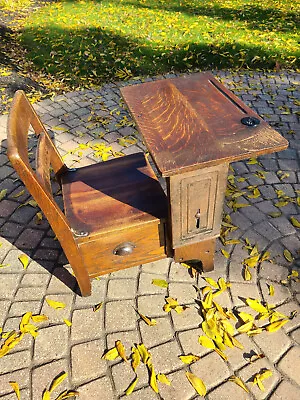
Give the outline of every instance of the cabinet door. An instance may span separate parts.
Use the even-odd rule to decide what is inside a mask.
[[[224,197],[226,186],[228,168],[228,164],[224,164],[213,167],[210,167],[191,172],[170,177],[169,182],[169,192],[171,223],[172,241],[173,248],[195,243],[209,238],[218,236],[220,232],[220,228]]]

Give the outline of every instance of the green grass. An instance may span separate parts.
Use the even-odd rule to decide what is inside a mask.
[[[126,79],[133,76],[162,73],[173,71],[186,71],[198,69],[229,68],[271,69],[277,66],[295,69],[299,67],[299,41],[297,20],[299,13],[299,2],[287,0],[180,0],[131,0],[73,1],[69,0],[50,4],[31,15],[26,22],[21,36],[22,42],[28,50],[27,56],[43,71],[74,86],[86,86],[111,79]]]

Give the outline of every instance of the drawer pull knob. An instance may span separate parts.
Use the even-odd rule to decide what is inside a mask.
[[[113,251],[113,254],[120,256],[124,256],[132,254],[133,251],[136,246],[133,243],[129,242],[124,242],[126,243],[122,243],[116,247]]]

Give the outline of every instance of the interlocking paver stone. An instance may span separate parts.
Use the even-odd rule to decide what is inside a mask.
[[[285,399],[292,400],[298,400],[300,397],[300,391],[299,387],[296,386],[288,381],[284,381],[280,383],[280,384],[273,394],[271,395],[270,399],[273,400],[287,400]]]
[[[108,285],[107,297],[110,299],[119,299],[134,298],[136,293],[136,281],[132,279],[110,279]]]
[[[121,331],[128,330],[136,328],[136,313],[134,309],[135,304],[134,304],[133,300],[121,300],[119,301],[115,301],[106,303],[105,318],[105,327],[108,332],[117,331]]]
[[[284,354],[291,345],[291,341],[288,337],[283,330],[278,330],[278,331],[270,333],[264,331],[259,335],[254,335],[253,339],[255,343],[259,346],[265,356],[273,363],[277,362],[280,357]]]
[[[10,372],[8,374],[4,374],[1,376],[0,385],[0,395],[7,394],[12,392],[12,388],[9,384],[10,381],[13,381],[18,382],[20,388],[28,387],[30,382],[30,370],[28,369],[21,369],[16,371]]]
[[[72,317],[71,336],[72,341],[83,341],[87,339],[93,339],[98,338],[102,336],[103,322],[103,312],[93,312],[92,307],[87,309],[75,310]]]
[[[52,361],[53,360],[62,358],[66,356],[68,352],[68,336],[69,328],[65,325],[58,325],[54,326],[50,326],[39,330],[39,333],[35,340],[34,345],[34,355],[33,360],[35,364],[40,364]]]
[[[300,360],[300,346],[293,346],[287,353],[280,361],[278,365],[279,369],[283,371],[286,375],[299,385],[300,385],[300,380],[299,371],[297,367],[295,366],[299,366]]]
[[[151,347],[155,346],[161,343],[166,342],[174,338],[174,332],[169,316],[164,318],[156,318],[157,323],[154,327],[149,326],[143,321],[140,322],[140,328],[142,340],[143,343],[147,343],[148,346]]]
[[[61,359],[61,360],[49,362],[49,363],[39,366],[33,369],[32,374],[32,399],[42,399],[42,394],[45,388],[48,388],[53,379],[64,371],[68,371],[68,366],[69,362],[65,359]],[[67,376],[65,380],[53,391],[52,395],[53,397],[57,396],[64,390],[71,388],[69,382],[69,376]]]
[[[226,382],[220,386],[216,389],[209,393],[208,398],[210,400],[225,400],[234,399],[234,398],[246,400],[251,399],[251,396],[248,394],[241,388],[234,383],[232,382]]]
[[[299,215],[296,202],[280,208],[273,206],[278,200],[275,190],[282,190],[294,200],[300,187],[299,159],[300,155],[299,126],[296,113],[291,117],[282,114],[283,106],[296,109],[296,105],[288,96],[297,96],[297,91],[289,92],[289,88],[299,82],[299,74],[283,71],[279,73],[213,71],[223,82],[260,113],[289,140],[290,145],[287,151],[258,157],[262,166],[241,161],[232,164],[238,189],[247,192],[238,201],[252,205],[234,212],[224,202],[224,209],[238,229],[228,234],[227,239],[241,239],[241,245],[224,245],[217,240],[214,271],[202,275],[217,280],[220,276],[231,283],[231,287],[215,299],[221,306],[258,315],[243,302],[246,297],[261,299],[276,305],[276,309],[292,319],[276,333],[265,332],[252,338],[243,333],[236,336],[245,349],[225,349],[229,362],[224,362],[215,352],[200,345],[198,339],[203,333],[201,326],[203,319],[199,310],[202,297],[192,286],[202,288],[208,284],[199,276],[192,278],[186,268],[174,262],[171,258],[115,272],[92,281],[93,295],[84,299],[78,295],[78,288],[59,242],[53,240],[54,234],[45,218],[37,226],[35,214],[39,210],[29,205],[16,208],[29,199],[28,193],[15,197],[23,188],[5,155],[6,141],[6,116],[0,116],[0,135],[4,151],[0,156],[0,190],[7,189],[6,197],[0,203],[0,263],[10,262],[11,267],[0,268],[0,326],[5,331],[18,330],[22,314],[28,311],[46,314],[50,320],[38,324],[39,334],[35,340],[27,333],[18,345],[0,360],[0,397],[4,400],[14,400],[15,396],[8,382],[13,379],[21,385],[21,399],[36,400],[41,399],[43,391],[57,374],[66,371],[69,377],[53,392],[53,399],[64,389],[77,389],[82,400],[118,400],[127,398],[124,392],[135,376],[130,366],[118,358],[114,361],[101,360],[104,351],[115,346],[116,340],[122,340],[129,358],[132,345],[143,342],[149,347],[156,372],[165,372],[173,383],[170,387],[159,383],[160,396],[149,387],[149,376],[145,366],[141,365],[138,370],[139,382],[130,397],[134,400],[148,400],[160,398],[166,400],[189,400],[199,398],[185,376],[185,371],[190,369],[203,379],[208,389],[207,400],[262,398],[274,400],[299,398],[300,382],[294,366],[299,364],[300,332],[300,282],[291,279],[285,287],[280,283],[293,270],[299,270],[299,231],[291,224],[290,217]],[[131,121],[128,110],[120,98],[120,87],[129,83],[106,84],[97,90],[76,91],[43,101],[35,105],[42,118],[52,129],[50,133],[62,155],[83,143],[102,143],[126,154],[146,150],[141,137],[134,127],[117,126],[125,115]],[[272,262],[266,261],[255,269],[251,269],[252,281],[244,282],[242,262],[250,253],[243,246],[246,238],[262,252],[269,251]],[[83,150],[82,157],[68,153],[65,160],[68,166],[81,166],[101,161],[89,150]],[[180,303],[189,303],[190,308],[181,314],[164,312],[165,296],[177,297]],[[266,392],[262,392],[247,381],[263,368],[270,368],[274,375],[264,381]],[[227,379],[233,372],[245,380],[252,394],[248,395]],[[89,115],[109,117],[109,125],[87,129]],[[184,365],[177,356],[191,353],[203,357],[191,366]],[[119,144],[119,138],[133,134],[138,143],[127,148]],[[247,198],[249,184],[257,184],[261,194],[256,200]],[[23,269],[18,257],[24,250],[32,259],[27,269]],[[66,303],[65,309],[55,310],[47,305],[45,298]],[[147,326],[135,310],[157,320],[157,326]],[[265,353],[265,358],[248,365],[247,354]],[[169,284],[168,288],[161,288],[152,284],[154,278],[165,279]],[[293,263],[286,260],[283,254],[284,249],[288,249],[296,259]],[[269,296],[267,283],[275,286],[275,296]],[[281,217],[271,218],[268,213],[281,210]],[[93,306],[102,302],[104,307],[94,313]],[[258,170],[266,172],[264,180],[255,175]],[[229,260],[221,254],[222,247],[230,253]],[[62,208],[62,195],[56,195],[55,199]],[[30,135],[29,146],[36,146],[36,140]],[[281,181],[279,170],[290,175]],[[162,76],[143,80],[148,81],[166,78]],[[68,319],[73,323],[69,328],[63,320]],[[114,107],[121,111],[119,117],[113,111]],[[266,325],[266,321],[255,321],[260,326]],[[237,177],[248,178],[242,182],[237,182]],[[166,187],[166,180],[160,179],[162,186]],[[53,184],[54,191],[58,191],[58,184]],[[58,125],[66,130],[55,130]],[[296,132],[292,135],[287,133],[291,130]],[[240,325],[231,321],[236,328]],[[33,157],[29,162],[34,166]]]
[[[195,391],[188,381],[185,376],[185,370],[181,370],[167,375],[168,379],[172,382],[170,386],[164,385],[159,385],[160,393],[164,400],[187,400],[191,398],[195,393]]]
[[[71,353],[72,373],[72,382],[76,384],[82,383],[94,379],[98,376],[106,372],[106,363],[104,360],[100,360],[105,348],[103,339],[99,339],[97,340],[79,344],[72,347]]]
[[[100,398],[101,395],[101,400],[113,400],[115,399],[114,395],[109,378],[107,377],[102,377],[104,378],[97,379],[93,381],[83,385],[78,388],[78,390],[80,394],[80,399],[83,400],[95,400]]]
[[[205,382],[207,389],[210,389],[216,386],[224,380],[226,380],[230,375],[229,369],[226,364],[216,352],[214,352],[207,355],[197,362],[191,365],[191,371]]]
[[[262,292],[264,300],[268,303],[278,305],[291,298],[291,294],[288,288],[281,284],[273,282],[272,284],[274,288],[274,295],[271,296],[269,293],[269,284],[270,284],[267,280],[261,279],[260,281],[260,285]]]

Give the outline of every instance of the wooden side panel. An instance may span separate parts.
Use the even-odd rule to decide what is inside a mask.
[[[219,235],[224,196],[226,185],[228,167],[227,163],[219,166],[206,168],[201,170],[170,177],[169,183],[169,187],[171,218],[172,244],[174,248],[201,241],[211,237]]]
[[[49,145],[47,142],[47,136],[42,132],[38,138],[37,150],[36,155],[36,174],[39,181],[52,196],[52,194],[50,179],[50,168],[51,154],[49,150]]]
[[[46,217],[61,244],[64,251],[73,269],[83,296],[87,296],[91,294],[91,287],[89,277],[76,243],[67,220],[65,216],[54,201],[52,194],[46,184],[47,180],[46,167],[49,163],[49,157],[55,173],[60,173],[65,167],[65,166],[58,152],[26,97],[24,92],[18,91],[15,95],[8,121],[8,156],[14,168],[30,193],[36,201]],[[35,174],[29,163],[28,157],[27,138],[29,125],[32,125],[37,135],[44,133],[38,148],[38,175]],[[43,160],[43,152],[47,148],[47,154]],[[49,148],[51,153],[48,153]]]
[[[114,271],[150,262],[166,257],[165,246],[165,239],[164,224],[160,223],[151,222],[146,224],[142,227],[136,228],[125,229],[121,231],[100,235],[90,240],[87,238],[78,239],[79,248],[86,266],[87,266],[89,275],[92,276],[102,275]],[[130,242],[135,246],[132,253],[122,256],[114,254],[114,251],[120,244]]]

